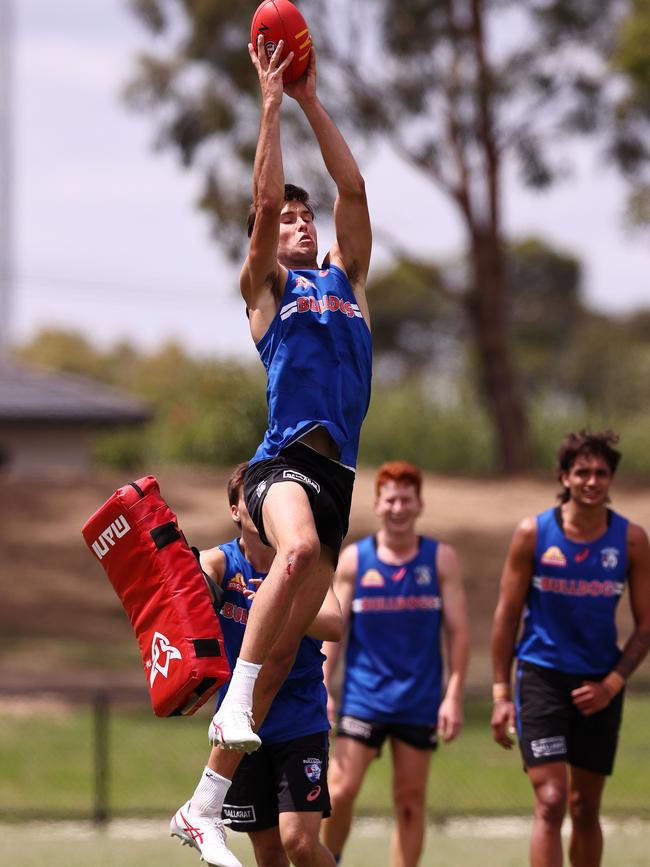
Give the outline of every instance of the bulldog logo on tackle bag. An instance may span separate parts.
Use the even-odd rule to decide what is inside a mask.
[[[118,489],[83,526],[82,533],[87,545],[106,573],[128,616],[137,638],[153,710],[157,716],[190,715],[205,703],[230,676],[219,620],[208,587],[209,580],[200,567],[197,555],[188,545],[173,512],[162,497],[155,477],[148,476]]]

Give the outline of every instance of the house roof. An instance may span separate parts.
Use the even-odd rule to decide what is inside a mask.
[[[1,363],[0,368],[0,422],[81,422],[114,425],[129,423],[140,423],[150,419],[151,411],[138,399],[96,381],[76,375],[35,369],[15,364]]]

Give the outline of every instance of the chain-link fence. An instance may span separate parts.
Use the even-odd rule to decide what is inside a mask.
[[[191,795],[209,753],[207,728],[212,708],[206,705],[194,717],[158,719],[153,716],[144,690],[49,690],[0,692],[0,819],[65,818],[94,818],[98,823],[114,817],[167,815]],[[428,802],[431,818],[438,819],[455,815],[506,815],[530,813],[532,802],[530,787],[516,749],[506,753],[492,742],[489,723],[490,704],[485,695],[471,694],[466,701],[466,725],[460,737],[451,745],[441,745],[433,759],[429,781]],[[606,787],[603,808],[609,815],[650,816],[647,781],[650,777],[650,690],[628,692],[615,771]],[[371,766],[357,805],[359,814],[388,814],[392,813],[389,750]]]

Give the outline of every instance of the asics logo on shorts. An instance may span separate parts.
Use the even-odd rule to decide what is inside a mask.
[[[266,489],[267,485],[267,481],[261,481],[257,486],[255,492],[257,497],[260,499]]]
[[[320,493],[320,486],[315,481],[301,473],[293,470],[283,470],[283,479],[294,481],[301,483],[307,484],[313,488],[318,493]]]

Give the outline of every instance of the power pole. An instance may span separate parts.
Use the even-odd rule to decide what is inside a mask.
[[[13,195],[12,136],[12,42],[13,20],[12,0],[0,0],[0,363],[8,361],[10,330],[11,296],[13,273],[13,237],[12,214]]]

